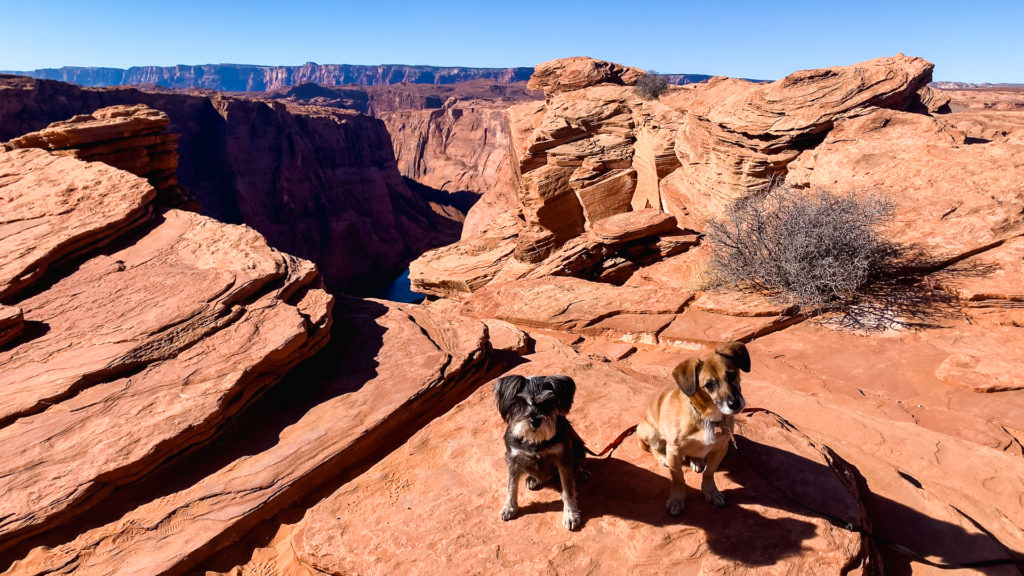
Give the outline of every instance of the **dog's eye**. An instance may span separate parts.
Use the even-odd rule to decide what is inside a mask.
[[[705,389],[709,391],[713,391],[717,389],[718,385],[717,381],[713,380],[710,380],[705,383]]]

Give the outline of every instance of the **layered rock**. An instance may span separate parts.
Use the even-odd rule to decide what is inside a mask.
[[[178,181],[198,199],[203,213],[228,223],[247,223],[266,236],[272,246],[308,258],[319,265],[329,287],[365,292],[392,278],[424,249],[454,241],[459,235],[459,223],[435,213],[425,199],[411,192],[398,172],[387,131],[382,121],[349,111],[212,95],[146,92],[132,89],[90,90],[56,82],[6,76],[0,79],[0,140],[42,129],[49,124],[112,105],[143,104],[166,113],[170,120],[169,131],[180,134]]]
[[[687,113],[675,141],[676,154],[682,164],[675,183],[668,193],[674,203],[682,205],[699,220],[716,215],[726,203],[763,187],[774,177],[785,175],[787,165],[804,150],[814,147],[825,138],[836,122],[846,117],[858,115],[875,107],[903,110],[917,100],[915,93],[931,80],[932,64],[922,59],[901,55],[876,59],[849,66],[801,71],[769,84],[756,84],[724,79],[710,82],[704,89],[691,91],[692,99],[685,105]]]
[[[790,166],[786,181],[797,186],[815,186],[835,191],[885,195],[896,207],[896,221],[886,229],[887,234],[898,242],[924,251],[932,261],[941,263],[951,261],[1014,236],[1024,234],[1024,177],[1018,167],[1024,162],[1024,142],[1005,140],[996,145],[974,142],[957,126],[959,120],[956,114],[938,118],[890,110],[874,110],[855,118],[839,120],[821,145],[800,155]]]
[[[176,173],[178,164],[177,146],[178,136],[164,132],[170,122],[166,114],[143,105],[105,107],[90,114],[79,115],[65,121],[55,122],[42,130],[21,136],[1,145],[7,149],[26,148],[39,148],[73,156],[82,160],[102,162],[145,178],[156,188],[161,204],[197,211],[198,205],[188,192],[178,185]]]
[[[598,84],[607,83],[625,85],[632,85],[643,74],[642,70],[623,66],[618,64],[584,57],[574,57],[549,61],[538,65],[534,69],[528,85],[531,89],[544,91],[548,96],[562,92],[576,90]]]
[[[122,574],[179,573],[207,565],[218,552],[259,524],[325,486],[334,488],[401,444],[417,429],[461,400],[490,376],[490,347],[484,323],[433,313],[425,308],[346,298],[340,301],[331,348],[303,372],[286,381],[251,413],[246,425],[229,434],[214,467],[206,467],[206,473],[169,494],[142,503],[118,517],[76,534],[57,545],[36,548],[12,566],[12,574]]]
[[[275,251],[251,228],[223,224],[190,212],[169,210],[150,220],[154,188],[142,178],[97,162],[86,162],[33,148],[2,153],[6,201],[16,216],[0,223],[0,237],[15,243],[3,252],[2,269],[7,270],[5,301],[14,302],[24,333],[0,349],[2,404],[0,415],[0,472],[6,497],[0,505],[0,548],[7,549],[26,538],[51,531],[99,503],[115,489],[153,473],[167,462],[204,444],[288,370],[324,345],[330,323],[332,298],[319,288],[320,278],[311,263]],[[73,269],[52,267],[51,262],[89,256]],[[17,291],[32,287],[33,293],[19,301]],[[7,328],[11,323],[10,307],[3,308]],[[114,242],[102,255],[93,255],[108,242]]]
[[[139,177],[99,163],[84,163],[71,157],[54,155],[38,149],[24,149],[0,153],[0,199],[5,207],[0,222],[0,300],[7,301],[39,280],[56,264],[102,245],[148,220],[152,211],[150,204],[157,194],[152,186]]]
[[[24,327],[24,318],[21,309],[17,307],[0,305],[0,348],[16,339],[23,333]]]
[[[504,110],[510,102],[481,100],[465,101],[448,99],[441,108],[377,113],[390,132],[399,171],[404,176],[430,188],[446,192],[445,196],[437,195],[437,199],[446,199],[465,214],[481,195],[485,195],[487,208],[476,211],[472,220],[463,225],[463,237],[476,234],[496,215],[509,211],[515,204],[515,181],[509,147],[509,131]]]

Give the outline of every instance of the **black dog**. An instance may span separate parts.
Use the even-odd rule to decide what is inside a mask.
[[[576,530],[582,523],[577,505],[576,480],[584,481],[590,476],[583,468],[586,456],[584,445],[566,417],[572,405],[576,387],[574,381],[566,375],[524,377],[513,375],[498,379],[493,389],[499,412],[507,427],[504,438],[509,476],[507,501],[500,512],[500,519],[510,521],[518,512],[518,486],[522,476],[527,475],[526,486],[533,491],[553,477],[553,472],[557,469],[562,488],[563,510],[563,523],[568,530]]]

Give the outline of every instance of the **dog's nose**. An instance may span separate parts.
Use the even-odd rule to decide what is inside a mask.
[[[743,402],[741,397],[737,396],[732,398],[727,401],[727,406],[732,410],[737,411],[741,409]]]
[[[539,427],[542,423],[542,419],[538,417],[534,417],[530,419],[531,426],[535,429]]]

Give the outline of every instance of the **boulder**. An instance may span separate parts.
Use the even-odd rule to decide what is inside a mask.
[[[546,96],[579,89],[605,83],[624,85],[632,85],[644,74],[642,70],[608,62],[585,57],[570,57],[542,63],[536,66],[527,86],[533,90],[543,90]]]

